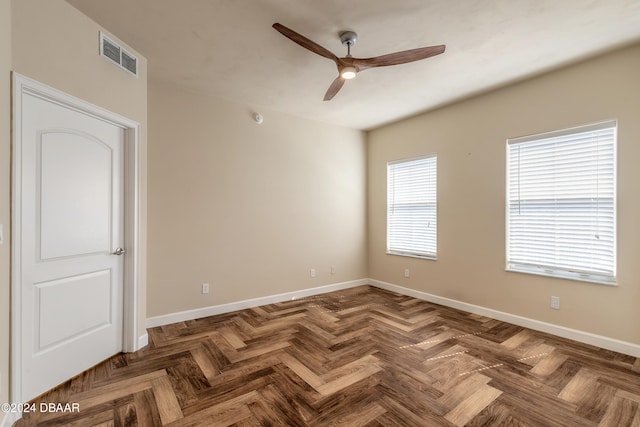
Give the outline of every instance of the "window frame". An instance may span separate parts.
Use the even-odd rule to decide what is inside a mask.
[[[437,153],[431,153],[425,155],[388,161],[386,167],[386,182],[387,186],[386,199],[386,255],[392,255],[431,260],[437,260],[438,254],[438,227],[437,229],[438,217],[438,160]],[[435,243],[433,252],[428,251],[419,251],[396,249],[390,248],[390,216],[391,204],[389,199],[390,191],[389,185],[390,183],[390,168],[394,165],[418,161],[432,159],[434,160],[435,178],[433,182],[435,189],[434,199],[435,221],[436,226],[434,239]]]
[[[617,161],[618,131],[618,120],[608,120],[590,124],[549,132],[507,139],[505,149],[505,239],[506,271],[579,281],[613,286],[617,286]],[[510,177],[511,173],[510,166],[509,145],[514,144],[541,141],[547,139],[580,134],[591,131],[603,130],[611,129],[613,133],[612,148],[612,189],[612,248],[613,252],[612,259],[612,270],[611,275],[594,271],[588,271],[577,269],[552,267],[531,263],[515,262],[510,259]]]

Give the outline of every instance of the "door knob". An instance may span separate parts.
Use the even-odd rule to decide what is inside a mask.
[[[113,255],[122,255],[126,252],[125,251],[123,248],[119,247],[113,252]]]

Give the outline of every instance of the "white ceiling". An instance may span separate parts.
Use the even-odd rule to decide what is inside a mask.
[[[255,109],[265,108],[357,129],[369,129],[621,46],[640,40],[640,0],[239,0],[66,0],[148,58],[150,79],[172,82],[187,89],[249,105]],[[332,101],[323,102],[324,93],[337,74],[335,64],[298,46],[270,27],[275,22],[280,22],[341,56],[347,54],[337,35],[343,30],[355,30],[360,38],[351,53],[356,57],[368,57],[424,46],[447,44],[446,52],[433,58],[409,64],[367,70],[345,85]]]

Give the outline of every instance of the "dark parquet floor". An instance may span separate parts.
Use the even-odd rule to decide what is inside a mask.
[[[640,359],[374,288],[366,286],[149,329],[150,345],[137,353],[117,355],[44,395],[34,402],[78,403],[80,413],[26,413],[17,426],[292,426],[640,426]]]

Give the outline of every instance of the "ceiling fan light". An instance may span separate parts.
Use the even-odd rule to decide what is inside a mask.
[[[357,71],[355,67],[347,66],[349,67],[345,67],[342,69],[340,74],[342,78],[347,80],[352,79],[356,76]]]

